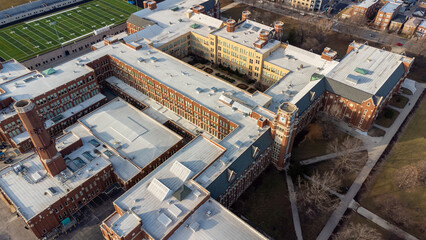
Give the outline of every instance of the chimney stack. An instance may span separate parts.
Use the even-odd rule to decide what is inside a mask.
[[[329,61],[334,60],[337,56],[337,52],[328,47],[325,47],[321,55],[321,58]]]
[[[281,21],[275,21],[274,23],[275,35],[275,39],[280,41],[282,39],[283,33],[283,29],[284,23]]]
[[[0,61],[0,70],[3,69],[2,63]]]
[[[269,33],[268,31],[262,30],[259,35],[259,39],[263,41],[268,41]]]
[[[143,5],[144,9],[147,8],[148,8],[148,2],[150,1],[146,0],[144,2],[143,0]]]
[[[226,22],[227,26],[227,32],[233,32],[235,31],[235,27],[236,21],[232,19],[228,19]]]
[[[247,10],[242,12],[242,17],[241,21],[244,21],[250,19],[251,12]]]
[[[153,0],[149,0],[147,3],[148,8],[151,10],[155,10],[157,8],[156,3],[157,2]]]
[[[18,101],[13,105],[24,127],[29,134],[29,135],[37,153],[44,167],[50,174],[50,175],[54,176],[65,170],[66,166],[65,162],[61,154],[57,150],[55,144],[56,144],[55,139],[52,138],[47,130],[45,129],[43,124],[36,112],[34,103],[27,99]]]
[[[204,13],[204,6],[198,5],[193,8],[193,12],[197,14]]]

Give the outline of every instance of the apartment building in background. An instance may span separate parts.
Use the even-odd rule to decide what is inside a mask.
[[[404,2],[400,1],[394,0],[396,1],[387,2],[378,12],[374,21],[374,25],[377,29],[382,30],[383,30],[387,29],[390,23],[398,13],[403,3]]]
[[[399,32],[402,28],[403,25],[407,19],[406,19],[407,17],[403,15],[399,14],[391,21],[391,22],[389,26],[389,30]]]
[[[426,36],[426,20],[423,20],[420,24],[418,28],[416,33],[418,37],[423,38],[425,38]]]
[[[416,17],[412,17],[406,21],[401,31],[401,33],[406,34],[406,35],[411,37],[412,36],[416,33],[418,26],[422,23],[422,19]]]
[[[321,111],[362,131],[368,131],[373,121],[400,87],[412,66],[413,58],[354,42],[349,45],[346,55],[339,61],[335,60],[338,53],[326,47],[321,55],[281,42],[283,24],[277,20],[271,27],[250,20],[250,12],[242,12],[242,22],[231,19],[223,21],[204,14],[196,0],[169,0],[156,4],[155,9],[146,8],[133,14],[145,25],[131,25],[143,29],[119,40],[112,36],[92,46],[93,51],[56,67],[47,75],[24,82],[25,94],[13,82],[15,96],[4,106],[13,107],[37,153],[0,171],[0,196],[12,210],[17,211],[37,237],[41,238],[71,221],[75,212],[100,193],[117,185],[128,190],[113,203],[115,212],[102,222],[100,227],[105,239],[181,239],[209,237],[219,237],[223,239],[261,239],[266,238],[227,210],[270,163],[282,171],[290,158],[295,136]],[[36,96],[43,95],[46,90],[73,83],[74,79],[86,79],[85,83],[76,84],[74,90],[85,84],[90,76],[103,100],[103,92],[108,88],[122,99],[114,99],[90,112],[82,113],[77,123],[66,128],[56,140],[49,132],[49,125],[40,113]],[[228,66],[270,86],[266,91],[250,93],[188,64],[180,60],[190,53],[202,57],[213,63]],[[18,68],[13,70],[8,66],[10,74],[23,75]],[[33,86],[37,83],[41,86],[50,83],[45,88]],[[0,86],[8,94],[10,88]]]
[[[318,11],[323,9],[324,5],[328,3],[330,1],[328,0],[291,0],[291,5],[292,7],[302,9],[308,11]]]
[[[364,18],[368,20],[373,20],[376,15],[378,11],[383,5],[383,4],[381,0],[365,0],[352,6],[351,12],[350,13],[350,17]]]

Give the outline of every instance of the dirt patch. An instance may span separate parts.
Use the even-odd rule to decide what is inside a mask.
[[[237,87],[244,90],[248,88],[248,86],[244,84],[241,83],[237,85]]]

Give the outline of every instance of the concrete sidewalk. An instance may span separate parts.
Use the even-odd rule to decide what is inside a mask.
[[[308,165],[331,159],[336,158],[348,152],[351,153],[362,151],[366,150],[367,148],[364,146],[362,146],[362,147],[354,149],[351,149],[344,152],[333,153],[316,157],[309,159],[301,161],[300,162],[301,165]]]
[[[303,238],[301,227],[299,214],[298,211],[296,198],[296,194],[294,190],[294,186],[292,180],[290,176],[289,177],[286,170],[286,180],[288,188],[289,194],[289,198],[291,205],[293,219],[294,227],[296,234],[298,240],[302,240]]]
[[[410,240],[417,240],[419,239],[415,237],[392,224],[385,220],[368,210],[363,207],[357,202],[353,200],[351,203],[349,207],[362,216],[368,219],[383,228],[393,233],[399,237],[403,239]]]

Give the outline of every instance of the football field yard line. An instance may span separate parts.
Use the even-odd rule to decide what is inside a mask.
[[[57,37],[55,38],[52,37],[46,34],[45,31],[39,31],[37,32],[41,35],[42,35],[46,36],[42,39],[46,39],[46,38],[51,40],[52,41],[56,42],[58,41]],[[33,32],[36,34],[34,31],[35,31],[37,30],[32,27],[33,26],[27,25],[29,26],[29,30]]]
[[[2,55],[9,57],[7,58],[11,58],[11,56],[9,55],[0,48],[0,52],[3,53],[0,55],[4,56]]]
[[[90,26],[85,26],[85,28],[92,29],[93,24],[94,25],[98,26],[96,25],[100,24],[94,20],[87,17],[87,21],[88,21],[92,22],[87,24]],[[78,13],[77,14],[81,16],[84,15],[83,12],[83,11]],[[72,16],[72,18],[78,19],[74,16]],[[66,16],[69,18],[71,18],[70,16]],[[79,20],[75,20],[73,21],[77,21]],[[84,23],[80,23],[78,24],[82,24]],[[97,28],[99,27],[95,27]]]
[[[92,21],[94,21],[98,22],[99,27],[98,27],[95,29],[94,30],[98,29],[105,26],[109,25],[114,22],[109,19],[101,18],[100,20],[99,17],[95,17],[97,16],[89,12],[82,12],[81,14],[87,18],[90,19],[95,19]],[[105,22],[104,24],[101,22]]]
[[[15,49],[15,50],[19,50],[21,52],[25,54],[27,54],[27,52],[23,51],[21,48],[17,47],[17,46],[6,39],[4,38],[5,37],[0,35],[0,38],[2,38],[7,42],[16,48]]]
[[[32,35],[30,35],[25,32],[24,31],[24,30],[20,30],[18,31],[30,38],[38,44],[38,45],[35,46],[39,46],[39,49],[42,45],[44,49],[45,47],[46,49],[46,45],[42,44],[39,40],[41,39],[36,35],[30,34]],[[25,29],[26,30],[29,30],[27,29],[29,28]],[[43,40],[42,38],[41,40]],[[36,49],[38,49],[37,47]]]
[[[80,7],[78,6],[76,7],[62,11],[49,15],[42,17],[26,22],[25,22],[26,24],[38,21],[46,18],[53,17],[53,16],[61,14],[66,12],[71,11]]]
[[[14,40],[20,41],[22,43],[26,46],[28,46],[31,51],[35,53],[37,48],[35,47],[37,46],[32,43],[31,43],[29,39],[25,38],[28,37],[27,35],[17,28],[15,28],[15,33],[19,32],[19,34],[17,34],[19,38],[14,38]]]
[[[40,23],[39,27],[41,25],[43,26],[43,30],[45,30],[45,34],[50,33],[49,36],[52,38],[56,38],[57,40],[58,36],[57,35],[59,35],[59,37],[61,37],[65,39],[66,38],[62,32],[58,30],[58,34],[57,34],[56,33],[55,28],[51,26],[41,22]]]
[[[58,24],[57,23],[56,27],[58,30],[59,33],[59,28],[62,29],[62,31],[61,29],[63,35],[70,39],[74,37],[68,37],[71,36],[77,35],[81,34],[79,32],[75,30],[76,27],[69,26],[67,22],[63,22]],[[70,33],[68,32],[73,33],[73,35],[67,34],[69,35],[65,35],[66,33]],[[61,26],[66,26],[67,28],[67,29],[63,27]],[[78,29],[78,26],[77,27]]]
[[[4,39],[17,49],[27,54],[27,52],[32,51],[30,52],[34,52],[30,49],[18,39],[15,39],[15,37],[11,36],[7,33],[5,33],[2,38]],[[13,40],[17,41],[15,43],[19,43],[20,47],[19,47],[15,44],[14,45]],[[10,37],[7,39],[4,37],[6,37]],[[12,41],[9,40],[9,38],[11,39]],[[25,51],[26,50],[28,51]]]
[[[81,23],[77,21],[79,20],[74,20],[74,18],[71,14],[71,16],[66,16],[66,17],[68,21],[64,22],[64,25],[70,23],[70,22],[74,22],[75,24],[71,27],[68,28],[74,28],[72,29],[76,31],[80,34],[82,34],[82,32],[84,32],[85,35],[88,31],[88,28],[90,31],[91,27],[92,26],[85,26],[84,23]],[[80,31],[83,29],[87,29],[85,31]]]
[[[114,9],[113,7],[103,6],[102,5],[108,5],[103,3],[103,2],[100,2],[100,7],[102,6],[102,7],[104,11],[108,11],[108,13],[110,9],[112,12],[117,12],[118,16],[118,17],[122,18],[121,17],[120,15],[124,15],[125,14],[121,11]]]
[[[109,13],[105,11],[104,10],[105,15],[113,16],[108,18],[113,19],[119,18],[118,17]],[[100,15],[100,14],[95,11],[94,10],[93,15],[99,16],[97,17],[100,18],[104,18],[105,16]],[[113,21],[112,19],[111,21]]]
[[[109,3],[110,2],[100,2],[100,4],[106,5],[110,6],[108,7],[113,9],[116,8],[118,4],[117,5]],[[123,8],[119,8],[122,10],[127,14],[130,14],[134,12],[135,11],[131,10],[130,9],[131,6],[127,6],[126,4],[126,7],[129,7],[129,10],[124,9],[123,10],[124,6],[123,4]],[[120,1],[116,3],[120,3],[122,5],[121,3],[124,3],[124,0],[123,2]],[[111,6],[112,5],[114,6]]]

